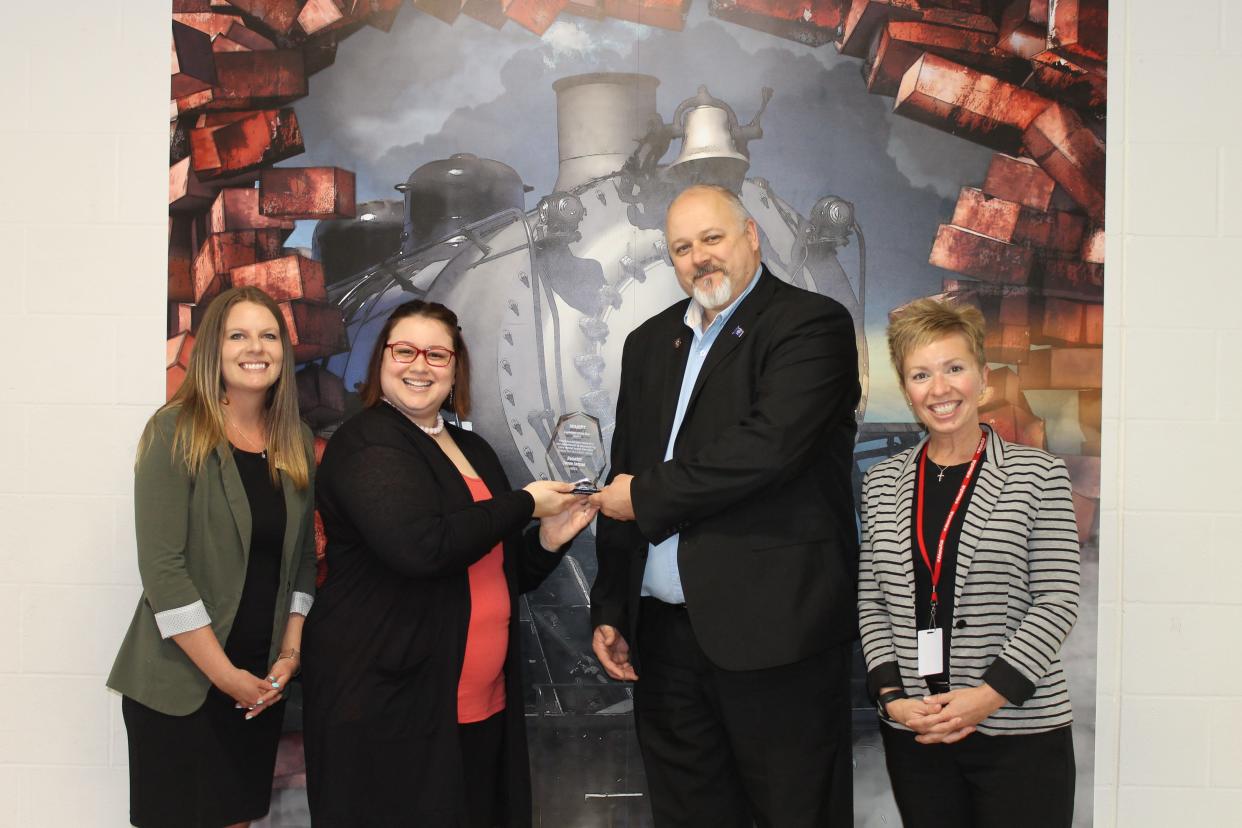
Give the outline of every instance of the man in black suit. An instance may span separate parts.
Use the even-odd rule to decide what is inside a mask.
[[[852,824],[849,676],[850,642],[856,635],[855,595],[858,549],[850,479],[859,390],[853,322],[843,307],[831,299],[783,283],[761,265],[758,229],[734,192],[701,184],[684,190],[669,206],[666,225],[668,247],[679,283],[690,297],[641,324],[625,341],[609,485],[592,499],[602,510],[597,533],[598,575],[592,589],[593,649],[610,676],[635,682],[635,712],[656,826],[847,826]]]

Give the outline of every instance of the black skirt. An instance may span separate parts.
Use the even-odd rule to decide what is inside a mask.
[[[234,700],[212,686],[202,706],[189,716],[172,716],[155,711],[127,697],[121,703],[128,736],[131,822],[140,828],[214,828],[262,818],[269,810],[275,761],[285,707],[284,702],[248,721],[244,717],[247,711],[235,708]],[[270,481],[265,457],[234,449],[234,455],[247,495],[252,516],[252,533],[245,580],[239,606],[224,650],[234,665],[260,678],[267,675],[286,514],[283,495]]]
[[[187,716],[172,716],[157,712],[129,698],[122,698],[122,708],[129,741],[130,820],[138,828],[214,828],[262,818],[269,810],[274,769],[285,703],[246,722],[245,711],[234,708],[234,701],[213,687],[201,708]]]

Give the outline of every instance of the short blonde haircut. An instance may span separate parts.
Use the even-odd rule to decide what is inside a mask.
[[[922,298],[909,303],[892,312],[886,334],[891,360],[902,388],[905,384],[904,363],[911,353],[919,348],[954,334],[962,336],[973,354],[980,369],[985,368],[985,320],[979,309],[971,305],[935,298]]]

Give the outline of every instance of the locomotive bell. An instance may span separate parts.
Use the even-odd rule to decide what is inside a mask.
[[[681,151],[676,160],[670,166],[674,167],[694,161],[731,159],[749,165],[749,158],[738,150],[734,136],[729,112],[722,107],[711,105],[705,105],[692,108],[685,114],[683,143]]]

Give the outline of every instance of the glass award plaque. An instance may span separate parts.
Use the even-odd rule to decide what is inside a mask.
[[[601,426],[595,417],[579,411],[560,416],[553,430],[547,449],[547,461],[549,470],[553,475],[574,483],[573,494],[592,494],[599,491],[598,483],[607,464]]]

